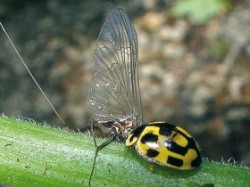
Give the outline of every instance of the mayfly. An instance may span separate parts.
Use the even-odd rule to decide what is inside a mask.
[[[138,54],[137,34],[124,9],[118,8],[112,11],[107,17],[105,22],[102,27],[96,42],[96,48],[94,54],[94,60],[93,75],[89,89],[89,102],[90,108],[94,122],[93,124],[97,126],[108,137],[107,140],[97,147],[93,163],[92,171],[89,180],[89,186],[93,173],[97,155],[99,150],[106,146],[113,141],[116,140],[123,142],[125,141],[129,133],[138,126],[142,124],[142,111],[138,80],[137,64]]]
[[[94,60],[93,75],[89,89],[89,102],[90,108],[94,122],[92,126],[96,126],[102,130],[107,139],[101,145],[97,146],[94,158],[93,165],[89,180],[89,186],[95,166],[97,156],[99,151],[113,141],[117,141],[126,142],[126,146],[130,146],[135,148],[139,154],[150,162],[166,166],[177,169],[191,169],[197,167],[201,164],[201,157],[198,144],[188,132],[180,127],[169,124],[165,122],[153,122],[142,126],[143,118],[139,88],[137,67],[138,53],[138,48],[137,35],[135,30],[125,11],[120,8],[116,8],[107,17],[102,27],[96,42],[96,48],[94,54]]]

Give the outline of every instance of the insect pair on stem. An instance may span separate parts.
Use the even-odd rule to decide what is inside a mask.
[[[115,140],[124,142],[126,146],[135,148],[139,155],[153,163],[177,169],[188,170],[199,166],[202,161],[198,144],[190,134],[181,127],[172,125],[165,122],[158,121],[143,125],[143,115],[139,90],[137,62],[138,56],[138,44],[136,32],[125,10],[120,8],[116,8],[108,15],[102,27],[96,42],[96,46],[94,54],[94,59],[93,76],[89,88],[89,103],[90,109],[94,122],[91,127],[96,126],[101,129],[107,138],[101,145],[97,146],[95,140],[96,149],[94,157],[93,164],[89,179],[89,187],[90,185],[96,163],[98,152]],[[63,124],[65,124],[60,116],[37,82],[15,47],[1,23],[1,26],[15,51],[31,77],[47,101]]]
[[[105,130],[108,134],[107,140],[97,147],[94,158],[93,165],[89,181],[89,186],[94,171],[97,155],[99,151],[113,141],[118,140],[126,141],[125,145],[129,147],[134,147],[139,154],[150,162],[172,168],[185,170],[194,168],[199,166],[202,160],[198,144],[191,135],[181,127],[172,125],[165,122],[154,122],[143,125],[142,122],[143,119],[141,101],[139,89],[137,64],[138,54],[138,44],[136,31],[128,17],[126,11],[120,8],[116,8],[107,17],[102,27],[96,42],[96,47],[94,55],[94,70],[89,89],[89,102],[92,115],[98,127]]]

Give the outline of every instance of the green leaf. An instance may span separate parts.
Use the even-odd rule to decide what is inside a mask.
[[[88,186],[88,180],[92,165],[95,148],[92,137],[85,136],[81,134],[39,125],[17,120],[2,116],[0,119],[0,184],[6,184],[15,187],[59,187],[78,187]],[[130,186],[137,187],[184,186],[188,187],[207,186],[229,186],[249,186],[250,171],[237,165],[222,164],[211,162],[205,160],[202,164],[200,168],[189,171],[181,171],[159,166],[154,166],[154,171],[150,171],[150,163],[141,157],[132,148],[126,148],[123,144],[117,143],[113,143],[101,150],[98,156],[94,174],[91,182],[92,186],[104,186],[125,187]],[[98,143],[104,142],[104,139],[98,139]]]
[[[186,17],[196,24],[203,24],[205,23],[213,17],[218,15],[229,8],[229,3],[225,0],[178,0],[180,1],[176,1],[176,2],[171,9],[172,14],[177,17]]]

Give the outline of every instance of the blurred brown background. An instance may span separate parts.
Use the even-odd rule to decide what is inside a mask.
[[[190,131],[201,145],[203,156],[212,160],[237,162],[244,165],[250,166],[250,30],[250,1],[204,0],[188,0],[184,1],[164,0],[108,1],[94,0],[76,1],[42,0],[5,0],[0,2],[0,20],[5,27],[19,51],[40,84],[67,124],[69,128],[74,129],[82,128],[90,125],[90,117],[87,98],[88,86],[92,71],[94,44],[107,13],[118,6],[126,9],[136,28],[139,42],[139,74],[142,102],[144,114],[144,122],[149,122],[155,120],[165,120],[171,123],[179,125]],[[0,113],[24,119],[32,119],[38,122],[46,122],[55,126],[61,124],[29,76],[1,30],[0,35]]]

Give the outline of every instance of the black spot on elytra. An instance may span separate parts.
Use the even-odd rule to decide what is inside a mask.
[[[159,153],[158,151],[153,149],[149,149],[146,154],[147,156],[153,158],[151,157],[155,157],[160,154]]]
[[[145,134],[141,139],[141,143],[145,144],[147,142],[157,142],[158,140],[158,136],[153,134],[147,133],[149,134]]]
[[[194,139],[193,138],[185,137],[186,138],[188,143],[185,147],[181,146],[175,142],[170,139],[168,140],[169,142],[168,147],[165,147],[169,150],[183,156],[187,153],[189,149],[193,149],[197,151],[198,153],[199,151]],[[177,133],[173,136],[180,136],[183,134],[177,134]]]
[[[176,126],[165,122],[153,122],[148,124],[150,125],[148,126],[159,127],[160,129],[159,133],[162,135],[169,136],[173,130],[176,131],[178,131],[178,129],[176,129]]]
[[[161,135],[166,136],[170,136],[172,132],[173,131],[169,128],[160,128],[159,133]]]
[[[196,167],[200,166],[200,165],[202,161],[201,156],[199,152],[197,152],[198,154],[196,159],[191,162],[191,167]]]
[[[177,144],[171,140],[170,140],[167,147],[166,148],[171,151],[175,153],[183,156],[187,153],[188,149],[188,145],[187,147],[183,147]]]
[[[174,166],[179,167],[181,167],[183,165],[183,161],[181,159],[175,158],[171,156],[169,156],[167,160],[167,163]]]

